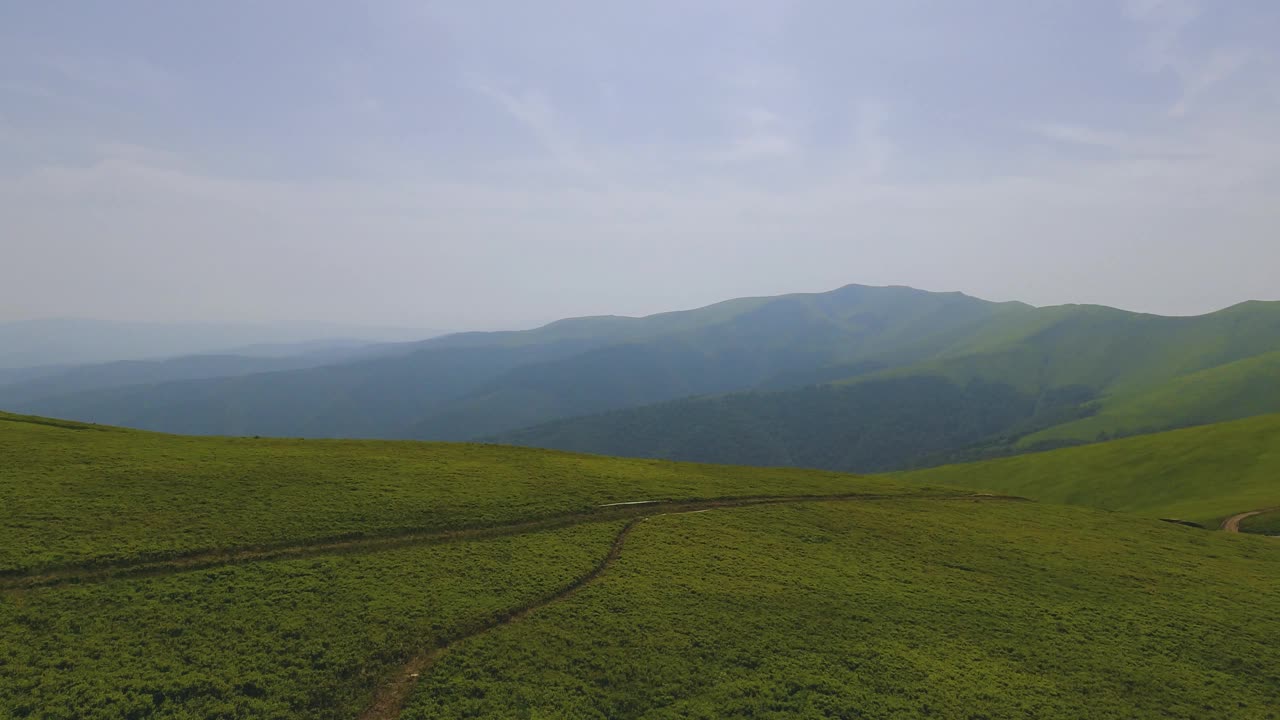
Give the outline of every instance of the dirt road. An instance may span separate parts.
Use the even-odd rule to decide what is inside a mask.
[[[513,535],[580,524],[630,518],[660,510],[676,511],[797,502],[854,500],[869,501],[908,497],[894,494],[851,493],[836,495],[748,496],[678,500],[663,500],[612,504],[591,509],[489,526],[446,530],[411,530],[392,535],[333,540],[320,539],[269,547],[245,547],[194,551],[180,556],[157,561],[139,560],[111,561],[100,564],[82,564],[48,568],[34,572],[0,573],[0,591],[85,583],[130,577],[147,577],[235,564],[355,552],[367,552],[416,545],[440,543]],[[959,493],[954,495],[947,494],[910,496],[933,499],[991,499],[998,496]],[[1012,501],[1026,501],[1026,498],[1006,497]]]
[[[603,573],[619,556],[626,538],[635,525],[648,517],[634,518],[622,528],[611,544],[607,555],[589,572],[555,593],[523,608],[508,611],[486,623],[481,627],[472,632],[445,642],[412,658],[390,682],[380,688],[368,709],[360,715],[359,720],[389,720],[399,717],[406,701],[422,675],[454,644],[504,625],[515,622],[538,609],[569,597]]]
[[[1232,516],[1224,520],[1219,528],[1225,532],[1236,533],[1240,532],[1239,527],[1241,522],[1250,517],[1277,510],[1277,508],[1267,508],[1263,509],[1244,512]]]

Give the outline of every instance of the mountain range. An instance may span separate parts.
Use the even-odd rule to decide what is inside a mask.
[[[74,382],[49,376],[0,384],[0,409],[179,433],[490,441],[620,455],[761,465],[796,465],[860,471],[898,469],[1021,452],[1280,411],[1280,302],[1250,302],[1198,317],[1164,317],[1083,304],[1039,308],[1018,302],[994,303],[957,293],[936,293],[907,288],[851,285],[829,292],[731,300],[702,308],[638,318],[610,316],[566,319],[534,330],[456,334],[334,358],[270,358],[277,366],[224,362],[216,374],[163,374],[161,367],[134,368],[127,381]],[[75,370],[100,379],[103,368]]]
[[[11,377],[22,377],[24,371],[120,361],[164,359],[190,355],[218,354],[257,357],[283,357],[339,347],[418,340],[442,334],[437,331],[410,328],[359,326],[332,323],[282,324],[139,322],[112,321],[84,318],[50,318],[0,322],[0,383]]]

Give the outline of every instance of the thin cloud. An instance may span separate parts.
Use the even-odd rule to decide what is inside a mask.
[[[1062,123],[1048,123],[1032,129],[1037,134],[1056,143],[1105,150],[1122,156],[1141,157],[1189,158],[1200,154],[1185,138],[1178,142],[1159,137],[1137,137],[1128,133]]]
[[[346,10],[332,8],[301,18],[274,3],[252,4],[230,30],[247,35],[236,63],[217,45],[154,40],[149,18],[99,12],[100,34],[76,36],[38,2],[24,7],[43,42],[36,48],[10,25],[0,31],[0,215],[9,250],[0,266],[0,308],[35,314],[75,314],[88,307],[121,318],[334,319],[445,327],[523,325],[589,312],[640,314],[742,295],[831,288],[849,282],[914,285],[1038,303],[1098,302],[1160,312],[1192,312],[1275,293],[1280,162],[1280,92],[1274,80],[1278,52],[1260,40],[1280,13],[1261,3],[1218,17],[1209,4],[1147,0],[1099,13],[1075,3],[1005,3],[997,24],[951,4],[852,4],[769,4],[761,21],[739,21],[741,3],[650,8],[603,4],[576,11],[552,2],[505,24],[472,3],[437,4],[415,23],[379,5],[375,33]],[[113,90],[109,69],[123,56],[146,59],[165,77],[124,66],[138,86]],[[1091,53],[1038,52],[1075,43]],[[39,65],[44,56],[76,58],[71,64]]]
[[[1174,118],[1186,116],[1217,87],[1244,69],[1257,55],[1250,48],[1221,46],[1205,51],[1195,51],[1186,46],[1185,37],[1205,14],[1201,3],[1190,0],[1130,0],[1126,4],[1127,15],[1143,29],[1145,37],[1138,51],[1139,63],[1144,70],[1153,73],[1169,72],[1177,78],[1180,92],[1167,111]]]
[[[597,175],[598,169],[582,150],[565,121],[542,92],[532,89],[516,92],[507,91],[470,74],[461,81],[464,87],[491,101],[507,115],[518,122],[535,140],[565,168],[586,175]]]
[[[1201,62],[1190,64],[1182,74],[1183,82],[1182,95],[1170,110],[1171,116],[1180,117],[1186,115],[1207,95],[1217,86],[1243,70],[1254,57],[1251,51],[1240,49],[1230,49],[1215,52]]]

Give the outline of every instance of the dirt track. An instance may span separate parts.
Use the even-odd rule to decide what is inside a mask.
[[[1264,509],[1249,511],[1237,514],[1225,519],[1219,528],[1225,532],[1236,533],[1240,532],[1239,527],[1241,522],[1250,517],[1277,510],[1277,508],[1264,508]]]
[[[660,510],[670,512],[775,503],[856,500],[874,500],[914,497],[925,499],[962,499],[969,498],[1026,501],[1025,498],[968,494],[928,495],[842,494],[838,495],[752,496],[681,500],[648,501],[644,504],[629,504],[602,506],[589,510],[491,526],[436,531],[412,530],[392,535],[341,539],[319,539],[288,545],[200,551],[162,560],[143,560],[66,566],[25,573],[0,573],[0,591],[102,581],[117,578],[154,576],[242,563],[390,549],[409,546],[506,536],[587,523],[630,518]]]
[[[408,531],[397,535],[336,540],[322,539],[287,546],[257,547],[193,552],[185,556],[156,561],[143,560],[102,565],[67,566],[28,573],[11,573],[0,577],[0,591],[104,581],[113,579],[164,575],[233,564],[334,554],[374,552],[391,548],[515,535],[599,522],[629,520],[614,539],[607,553],[592,570],[551,594],[522,607],[511,608],[438,641],[436,645],[412,657],[376,693],[370,706],[359,716],[360,720],[386,720],[399,717],[406,699],[419,680],[452,645],[524,617],[541,608],[567,598],[602,575],[619,556],[629,533],[638,524],[652,517],[703,512],[720,509],[783,504],[893,500],[990,501],[1031,502],[1023,497],[966,493],[929,495],[853,493],[834,495],[755,496],[681,500],[662,500],[604,505],[589,510],[493,526],[445,531]]]
[[[386,720],[398,718],[410,693],[416,685],[421,674],[425,672],[454,644],[501,626],[515,622],[538,609],[569,597],[603,573],[619,556],[626,538],[635,525],[648,518],[634,518],[624,526],[612,542],[608,553],[591,571],[555,593],[521,609],[510,611],[492,619],[477,629],[452,640],[447,641],[409,660],[391,682],[380,688],[369,708],[359,716],[359,720]]]
[[[589,572],[553,594],[522,608],[512,610],[491,619],[472,631],[444,641],[412,658],[391,679],[377,691],[371,705],[359,716],[359,720],[393,720],[399,717],[408,697],[423,675],[455,644],[519,620],[539,609],[568,598],[601,576],[619,557],[627,538],[636,525],[655,516],[698,513],[728,507],[741,507],[746,505],[783,504],[884,499],[885,496],[837,496],[833,497],[804,497],[778,498],[750,503],[721,502],[714,504],[687,503],[684,507],[634,518],[623,527],[612,542],[606,556]],[[934,496],[928,499],[986,501],[1027,501],[1020,497],[970,494],[951,496]],[[653,505],[644,505],[644,510],[653,510]]]

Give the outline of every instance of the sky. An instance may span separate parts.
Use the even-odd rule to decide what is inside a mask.
[[[0,320],[69,316],[142,321],[319,322],[459,329],[527,327],[570,315],[653,313],[742,296],[821,291],[847,284],[901,285],[1037,304],[1096,303],[1165,314],[1199,314],[1249,299],[1280,299],[1280,5],[1271,0],[1019,0],[770,2],[762,0],[343,2],[229,0],[213,3],[0,1]]]

